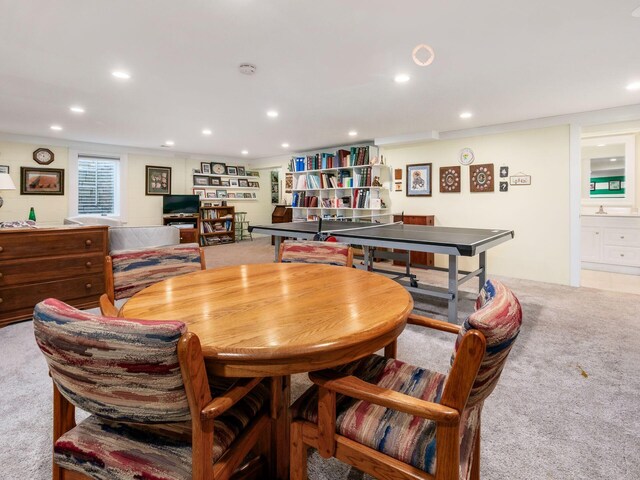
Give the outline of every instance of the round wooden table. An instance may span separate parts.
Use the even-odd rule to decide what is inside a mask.
[[[289,422],[288,407],[290,402],[289,375],[337,366],[363,357],[391,345],[405,327],[407,317],[413,308],[413,298],[401,285],[381,275],[358,269],[314,264],[273,263],[234,266],[196,272],[162,281],[139,292],[126,302],[120,313],[123,317],[151,320],[179,320],[187,323],[189,331],[196,333],[200,340],[208,372],[214,375],[237,377],[274,376],[273,410],[276,416],[272,432],[274,456],[270,478],[288,479],[289,443]]]

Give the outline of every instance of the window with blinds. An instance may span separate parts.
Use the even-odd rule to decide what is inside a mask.
[[[113,158],[86,156],[78,156],[78,214],[95,214],[118,215],[118,205],[117,192],[119,161]]]

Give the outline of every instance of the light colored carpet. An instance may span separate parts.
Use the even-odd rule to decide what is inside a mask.
[[[634,480],[640,477],[640,402],[638,394],[640,390],[640,341],[639,326],[640,296],[582,288],[574,288],[507,278],[501,278],[520,298],[524,312],[524,324],[497,388],[487,401],[483,414],[482,478],[491,480],[568,479],[599,479]],[[35,345],[30,321],[0,329],[0,343],[2,347],[0,413],[0,479],[21,479],[44,480],[50,478],[51,425],[51,386],[44,360]],[[453,343],[451,336],[409,326],[399,339],[399,359],[446,372]],[[273,261],[273,251],[267,239],[206,248],[208,268],[224,265]],[[361,474],[335,461],[325,461],[313,452],[310,458],[310,478],[331,480],[363,478]],[[445,318],[446,304],[416,298],[416,306],[438,318]],[[460,304],[462,315],[472,310],[475,283],[466,285]],[[307,386],[306,375],[294,377],[294,397]],[[430,272],[419,276],[444,285],[444,273]]]

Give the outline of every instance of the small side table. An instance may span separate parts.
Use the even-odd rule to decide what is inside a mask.
[[[246,216],[247,212],[235,212],[235,230],[236,238],[239,242],[247,237],[253,241],[251,232],[249,230],[249,221],[246,220]]]

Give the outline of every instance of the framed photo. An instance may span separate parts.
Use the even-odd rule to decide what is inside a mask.
[[[213,198],[217,198],[216,193],[216,192],[215,192],[210,191],[206,192],[206,198],[210,199]]]
[[[509,177],[509,181],[510,185],[518,186],[525,185],[531,185],[531,175],[520,174],[518,175],[513,175]]]
[[[217,198],[226,198],[228,197],[227,190],[216,190],[216,194]]]
[[[432,163],[426,163],[424,164],[412,164],[406,166],[406,196],[432,196],[431,181]]]
[[[10,167],[6,165],[0,165],[0,173],[10,173]]]
[[[231,199],[236,198],[236,193],[232,192],[229,192],[227,198]]]
[[[200,169],[201,173],[206,174],[210,174],[211,172],[211,164],[208,162],[201,162],[201,167]]]
[[[64,195],[64,169],[41,168],[21,167],[21,195],[33,194],[40,195]]]
[[[403,190],[402,185],[403,184],[399,182],[394,184],[394,191],[399,192],[401,192]]]
[[[621,190],[621,181],[619,180],[610,180],[608,183],[608,189],[611,190]]]
[[[238,181],[239,180],[235,178],[231,178],[233,179],[230,179],[230,186],[233,187],[237,187],[239,186]]]
[[[194,175],[193,178],[193,184],[196,185],[208,186],[210,184],[209,181],[209,177]]]
[[[145,195],[166,195],[171,194],[171,167],[150,166],[146,166],[146,184]]]
[[[252,198],[251,193],[244,193],[244,198]]]
[[[595,191],[595,182],[590,182],[590,191]]]
[[[291,172],[287,172],[286,174],[285,172],[285,193],[292,193],[293,187],[293,175]]]
[[[220,182],[220,186],[224,186],[228,187],[230,186],[230,182],[229,180],[225,180]]]
[[[247,171],[246,174],[247,176],[251,176],[258,177],[260,176],[259,172],[255,171]]]
[[[210,185],[215,186],[220,186],[221,184],[221,178],[219,177],[211,177],[209,178],[210,182]]]
[[[237,169],[237,175],[242,176],[246,176],[246,172],[245,167],[241,166],[238,166]]]
[[[254,188],[259,188],[259,182],[248,182],[248,186]]]
[[[201,198],[205,198],[205,190],[203,189],[197,189],[195,188],[192,190],[194,195],[198,195]]]
[[[239,179],[238,184],[239,187],[249,187],[249,183],[248,180],[244,179]]]
[[[227,175],[236,175],[238,174],[237,167],[235,166],[228,166],[227,165],[226,170]]]
[[[251,193],[251,198],[257,198],[257,196],[255,192]]]

